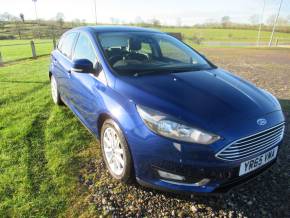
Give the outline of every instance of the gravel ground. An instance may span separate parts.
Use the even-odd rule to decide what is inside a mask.
[[[135,183],[128,185],[124,185],[117,182],[110,177],[100,156],[90,160],[84,167],[79,177],[79,181],[82,187],[88,187],[88,193],[87,201],[94,210],[98,216],[108,217],[112,216],[117,217],[216,217],[290,217],[289,209],[290,201],[290,196],[289,192],[290,184],[290,131],[288,125],[284,142],[279,154],[277,162],[273,167],[260,176],[249,182],[234,188],[229,192],[225,194],[214,196],[187,196],[165,193],[142,187]],[[219,49],[203,49],[202,52],[206,54],[216,64],[254,83],[258,86],[266,89],[278,97],[282,104],[288,121],[290,118],[290,50],[284,49],[277,50],[259,49]]]

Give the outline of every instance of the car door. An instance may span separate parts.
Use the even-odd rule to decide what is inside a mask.
[[[70,104],[70,88],[69,81],[71,74],[70,76],[70,71],[72,64],[72,50],[75,44],[76,39],[78,34],[77,32],[72,32],[63,36],[60,41],[61,43],[58,47],[57,51],[53,53],[52,58],[52,62],[54,66],[54,71],[59,88],[59,90],[63,100],[68,104]]]
[[[98,109],[100,108],[103,101],[102,98],[102,93],[100,93],[106,85],[106,81],[104,73],[101,69],[100,72],[96,72],[96,74],[83,73],[79,73],[71,71],[70,83],[71,97],[71,103],[76,112],[78,116],[88,128],[92,131],[97,133],[97,128]],[[98,61],[95,48],[92,42],[87,34],[81,32],[77,40],[74,51],[73,56],[73,60],[80,59],[87,59],[92,62],[95,67]]]

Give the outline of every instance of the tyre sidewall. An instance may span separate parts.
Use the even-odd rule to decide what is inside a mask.
[[[52,84],[52,80],[54,80],[56,84],[57,92],[57,96],[56,101],[52,98],[54,103],[57,105],[62,105],[62,102],[61,97],[59,91],[59,89],[57,81],[53,75],[51,77],[51,82]],[[52,89],[52,85],[51,84],[51,89]]]
[[[111,119],[108,119],[103,123],[101,131],[101,137],[100,135],[101,141],[101,147],[103,159],[105,163],[107,168],[112,176],[116,179],[119,180],[124,183],[128,183],[132,178],[132,172],[133,174],[132,165],[132,160],[131,155],[129,150],[128,145],[124,136],[121,130],[117,124],[116,123],[116,122]],[[103,146],[103,135],[105,131],[108,127],[113,128],[116,132],[118,136],[122,147],[124,151],[124,170],[121,175],[117,175],[111,170],[106,158],[105,152]]]

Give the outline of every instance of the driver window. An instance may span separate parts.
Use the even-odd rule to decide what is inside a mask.
[[[91,61],[94,65],[96,62],[96,55],[93,47],[90,41],[87,36],[82,33],[80,33],[79,38],[78,38],[74,53],[74,59],[87,59]]]
[[[160,40],[159,44],[162,54],[163,57],[173,60],[178,61],[184,63],[190,63],[191,60],[190,60],[188,55],[183,51],[182,50],[171,43],[164,40]]]
[[[142,42],[141,45],[140,53],[147,54],[148,55],[152,55],[152,49],[149,43]]]

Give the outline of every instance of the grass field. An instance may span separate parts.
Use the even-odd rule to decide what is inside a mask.
[[[19,59],[32,57],[32,53],[31,49],[30,40],[0,40],[0,53],[1,51],[3,61],[5,62]],[[39,55],[49,54],[53,49],[53,44],[52,40],[35,40],[34,43],[35,41],[36,54]],[[5,46],[8,45],[10,46]]]
[[[194,36],[201,37],[206,41],[219,41],[224,42],[222,41],[233,42],[237,41],[250,42],[255,42],[257,41],[257,37],[258,31],[256,30],[233,29],[216,29],[196,28],[162,28],[159,30],[166,32],[181,32],[186,39],[190,39]],[[290,34],[288,33],[276,33],[274,38],[278,38],[290,42]],[[271,34],[271,32],[262,31],[261,34],[261,42],[268,42]]]
[[[90,154],[86,150],[92,141],[92,137],[88,133],[81,125],[67,108],[58,108],[53,105],[50,99],[49,83],[47,75],[48,63],[48,58],[41,58],[36,61],[29,60],[13,65],[8,66],[0,69],[0,85],[1,89],[0,102],[0,133],[1,137],[0,144],[0,217],[10,216],[15,217],[41,216],[52,217],[62,214],[77,194],[78,171],[81,163],[85,162],[86,156]]]
[[[137,185],[121,185],[109,177],[100,158],[97,142],[80,123],[68,108],[54,106],[50,97],[49,81],[47,76],[48,64],[48,57],[43,57],[36,60],[29,60],[0,67],[0,213],[0,217],[72,217],[76,216],[91,217],[106,212],[107,215],[112,213],[104,202],[116,205],[114,211],[123,215],[137,216],[140,207],[146,208],[141,214],[148,217],[164,214],[170,216],[175,209],[177,215],[179,210],[188,216],[199,216],[206,217],[219,216],[230,216],[234,214],[238,217],[258,216],[263,211],[269,216],[282,217],[287,199],[285,191],[289,185],[289,176],[286,171],[290,167],[287,158],[289,151],[289,129],[287,134],[286,143],[282,148],[277,165],[263,177],[239,188],[231,194],[215,199],[211,197],[188,199],[141,188]],[[236,73],[261,87],[270,91],[280,99],[287,117],[290,118],[289,50],[285,49],[226,49],[213,48],[200,50],[217,64]],[[200,209],[194,215],[190,208],[194,205]],[[246,203],[250,201],[254,204],[249,207]],[[233,202],[231,207],[228,202]]]

